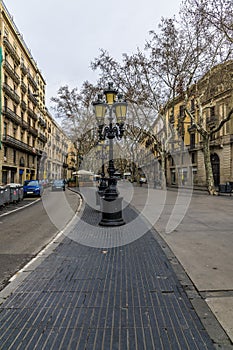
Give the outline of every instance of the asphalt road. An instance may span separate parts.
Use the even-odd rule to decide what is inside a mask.
[[[64,228],[71,219],[78,207],[80,199],[78,195],[68,190],[64,192],[53,192],[49,189],[46,189],[41,199],[36,201],[32,199],[25,200],[25,204],[32,203],[32,204],[2,217],[0,211],[0,290],[4,288],[8,282],[9,278],[13,275],[29,261],[42,249],[46,246],[59,231]],[[21,202],[20,207],[23,206]],[[12,209],[16,208],[14,205]]]

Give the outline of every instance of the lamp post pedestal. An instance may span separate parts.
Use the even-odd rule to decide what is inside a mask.
[[[102,213],[102,217],[100,222],[99,223],[100,226],[111,227],[124,225],[126,223],[125,222],[122,217],[122,202],[123,198],[121,197],[114,197],[116,198],[110,197],[106,197],[106,193],[105,192],[105,197],[100,198],[100,209]]]
[[[102,198],[104,196],[105,192],[105,191],[107,187],[106,179],[103,176],[100,181],[100,185],[98,186],[98,190],[96,192],[96,205],[100,205],[100,198]]]

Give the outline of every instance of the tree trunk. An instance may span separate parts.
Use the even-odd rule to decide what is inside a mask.
[[[165,170],[166,166],[166,152],[162,151],[160,152],[161,160],[161,171],[162,175],[161,184],[161,189],[165,190],[166,188],[166,168]]]
[[[203,145],[204,161],[206,176],[206,183],[208,191],[210,195],[217,195],[216,189],[214,184],[214,180],[212,166],[210,156],[210,141],[209,134],[207,137],[203,138]]]

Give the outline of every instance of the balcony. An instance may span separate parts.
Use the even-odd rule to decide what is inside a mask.
[[[31,85],[32,86],[34,90],[38,90],[38,86],[36,82],[30,73],[29,71],[28,73],[28,80]]]
[[[218,122],[218,118],[217,117],[213,115],[213,116],[206,118],[206,125],[211,129],[215,127]]]
[[[18,149],[35,155],[36,151],[35,148],[34,148],[23,142],[9,135],[3,135],[2,140],[6,145],[16,149]]]
[[[25,112],[27,108],[25,101],[22,100],[21,103],[21,109]]]
[[[21,82],[21,91],[22,89],[23,93],[26,93],[27,89],[26,85],[22,80]]]
[[[25,121],[23,119],[21,125],[22,129],[27,130],[29,127],[28,123]]]
[[[28,70],[23,62],[22,61],[20,66],[22,73],[25,77],[26,74],[27,76]]]
[[[47,126],[46,120],[45,122],[41,117],[39,117],[38,124],[40,125],[44,128],[48,127]]]
[[[7,107],[6,106],[3,110],[3,115],[5,115],[5,117],[11,120],[17,124],[19,125],[21,124],[21,120],[22,120],[16,113],[9,108]]]
[[[34,94],[29,91],[28,92],[28,97],[34,105],[37,105],[38,103],[37,99]]]
[[[7,95],[17,104],[21,103],[20,102],[20,98],[19,96],[8,84],[4,83],[3,85],[3,89],[6,94]]]
[[[38,135],[38,130],[30,126],[29,125],[29,130],[28,128],[29,134],[30,132],[33,136],[37,137]]]
[[[28,115],[33,118],[33,120],[37,121],[38,120],[38,116],[37,115],[32,109],[28,108],[27,109]]]
[[[47,141],[47,137],[41,133],[39,133],[38,137],[42,142],[46,143]]]
[[[15,71],[14,69],[7,60],[4,60],[4,62],[3,66],[5,69],[5,70],[10,76],[17,85],[19,85],[20,81],[20,77],[19,76]]]
[[[3,41],[3,43],[5,47],[8,52],[9,53],[10,53],[14,60],[17,65],[21,64],[20,63],[20,58],[16,51],[16,50],[12,45],[9,40],[7,36],[4,36]]]

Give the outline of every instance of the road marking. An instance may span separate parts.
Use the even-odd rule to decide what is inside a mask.
[[[41,198],[40,198],[36,200],[23,206],[16,209],[10,211],[6,213],[0,215],[0,217],[3,217],[10,214],[14,212],[16,212],[29,206],[41,200]]]

